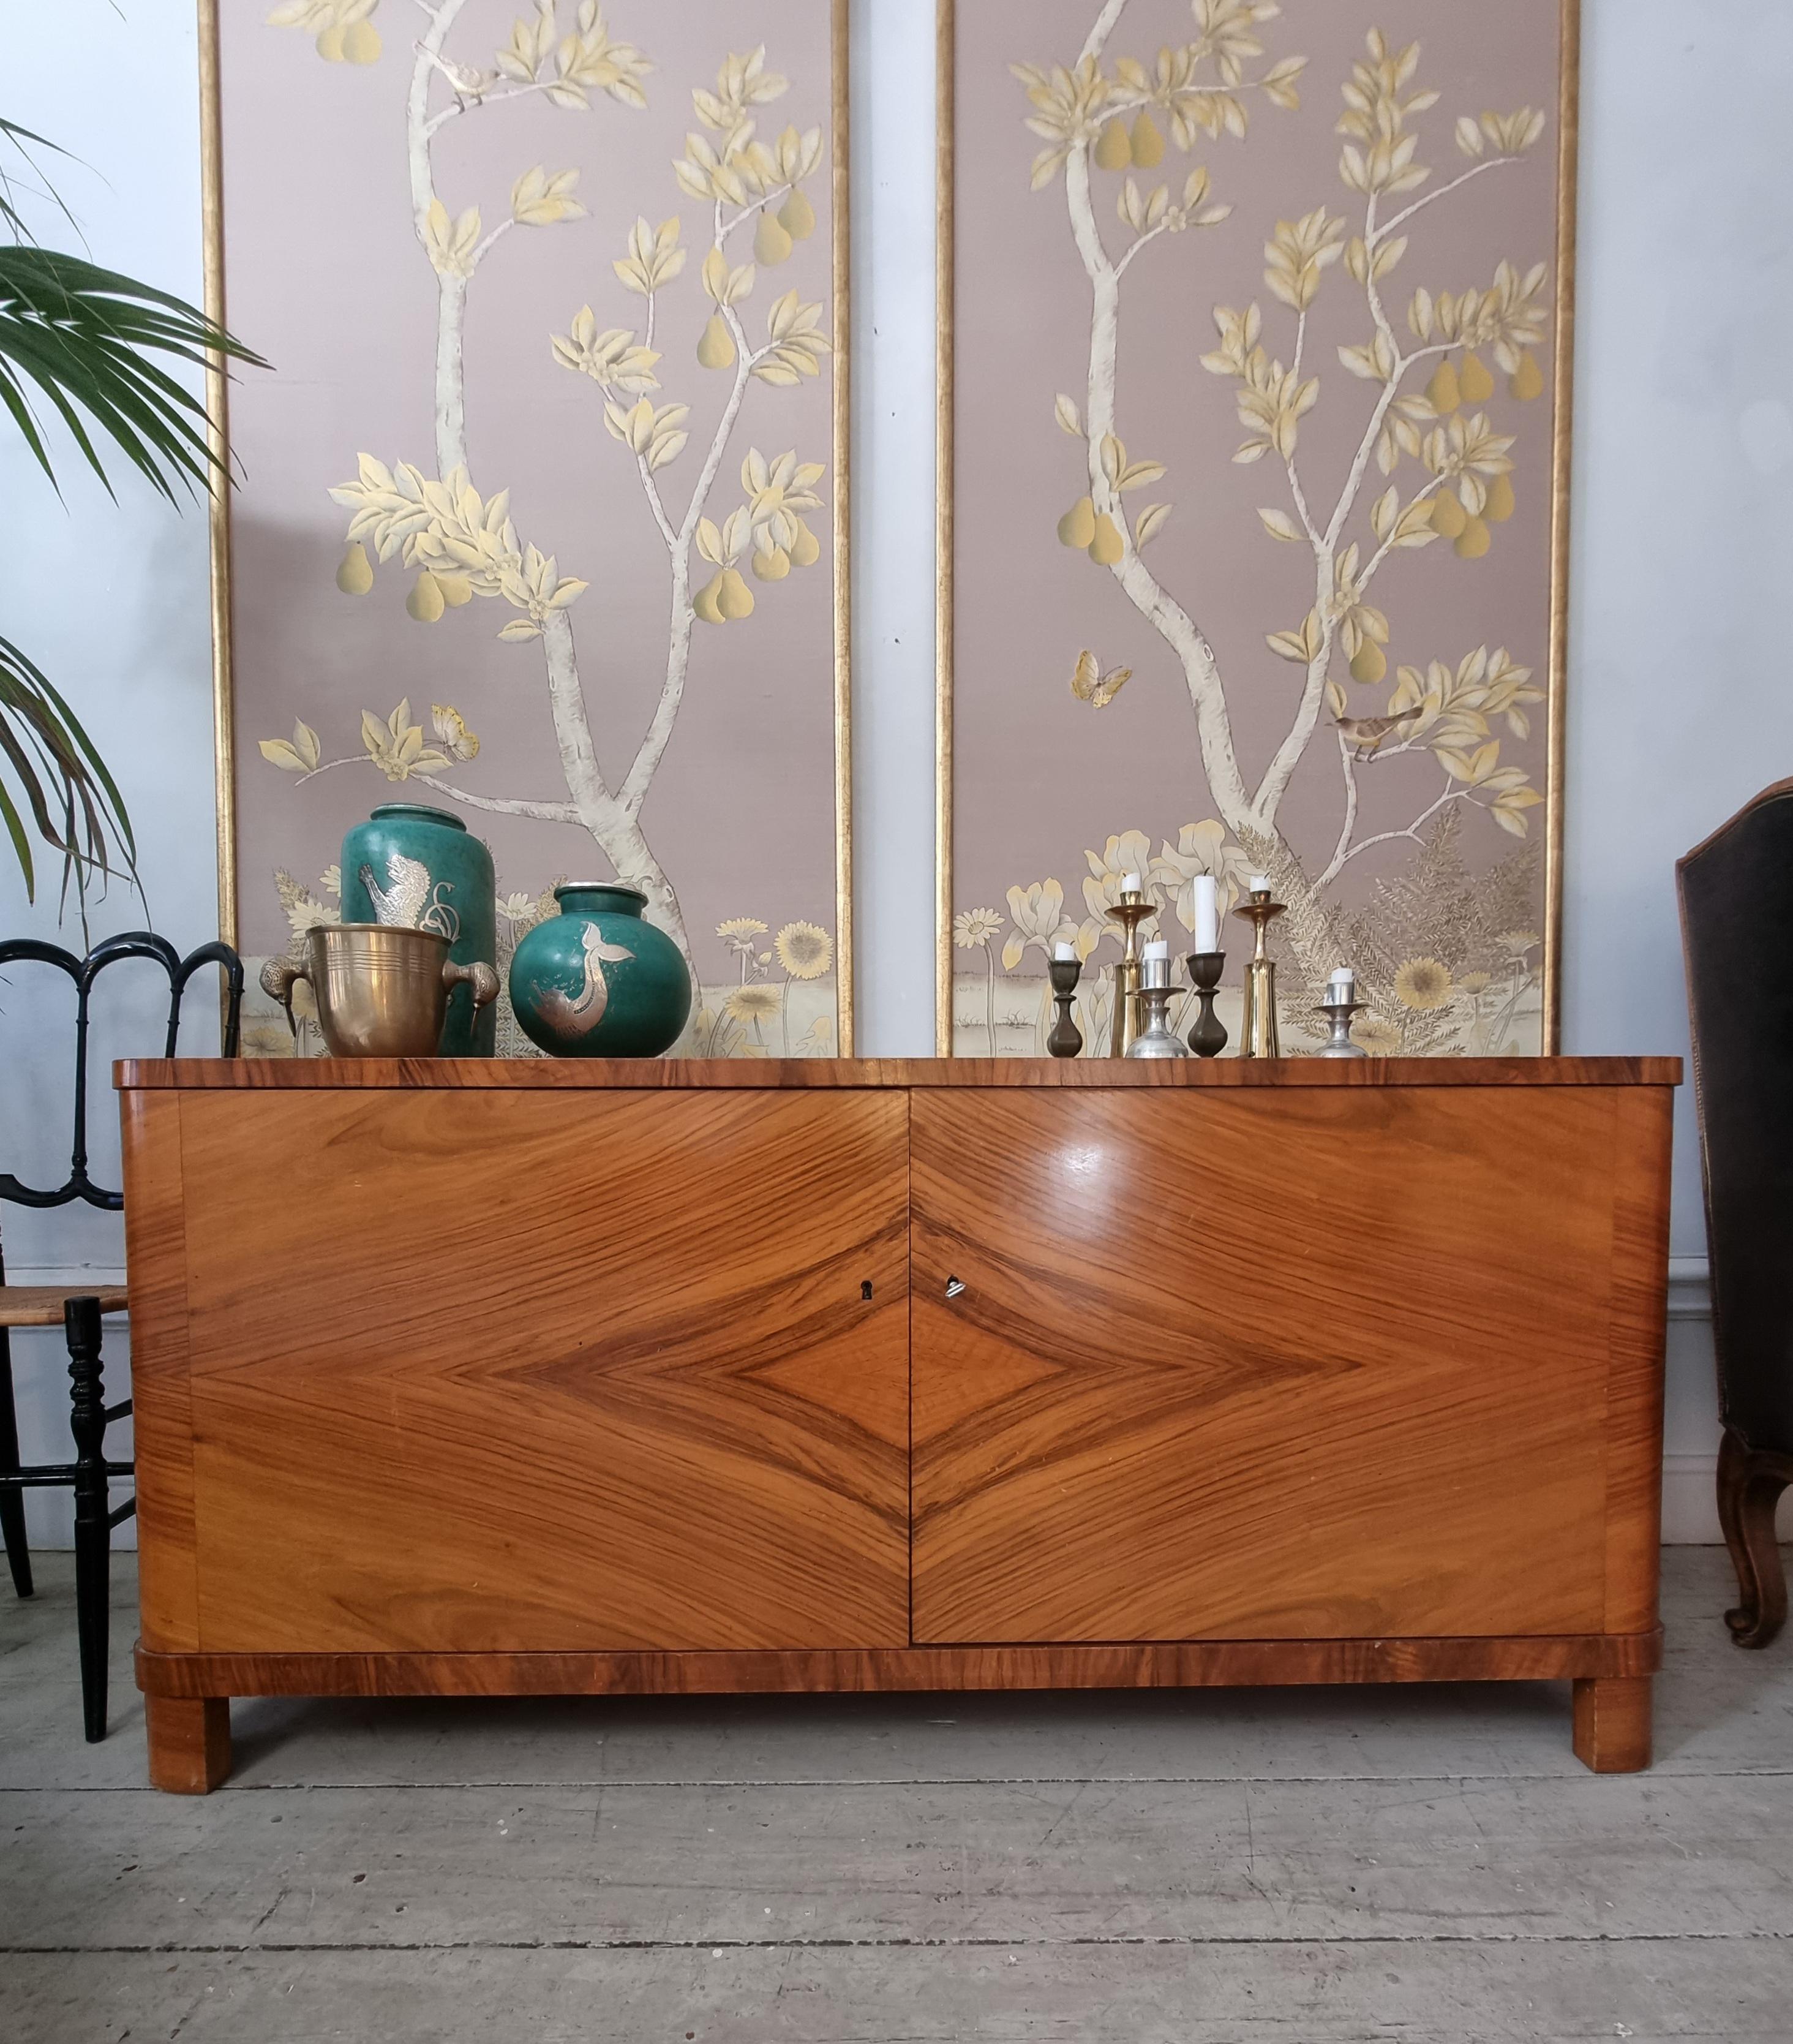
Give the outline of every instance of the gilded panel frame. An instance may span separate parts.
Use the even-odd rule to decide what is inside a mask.
[[[1550,377],[1554,422],[1549,461],[1547,764],[1544,801],[1544,916],[1542,992],[1542,1054],[1554,1056],[1561,1049],[1565,772],[1577,213],[1581,0],[1559,0],[1557,136],[1555,159],[1557,205],[1553,257],[1556,286]],[[954,1056],[954,578],[956,229],[957,0],[936,0],[936,194],[937,416],[935,771],[935,1048],[939,1056]]]
[[[828,0],[832,75],[829,121],[831,247],[832,453],[835,480],[831,517],[832,547],[835,974],[839,1055],[852,1056],[855,1034],[852,840],[851,663],[851,268],[849,0]],[[219,930],[223,940],[236,946],[239,930],[236,713],[232,659],[232,502],[228,490],[214,495],[209,511],[210,596]],[[211,320],[227,325],[219,0],[197,0],[205,308]],[[229,392],[232,378],[219,358],[209,361],[205,381],[213,455],[227,474],[230,461]]]

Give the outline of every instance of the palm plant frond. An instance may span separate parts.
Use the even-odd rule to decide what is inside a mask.
[[[69,154],[58,145],[16,122],[0,117],[0,224],[21,242],[36,240],[14,202],[14,171],[9,167],[4,152],[10,152],[35,174],[38,171],[32,152],[41,148],[64,157]],[[79,232],[72,214],[48,178],[44,178],[39,196],[48,199]]]
[[[116,495],[94,441],[109,440],[160,496],[179,506],[178,483],[190,499],[228,483],[225,464],[212,445],[207,406],[182,383],[179,370],[233,362],[266,367],[261,358],[184,300],[76,256],[39,247],[18,202],[21,196],[47,200],[79,233],[78,225],[34,152],[68,153],[20,124],[0,117],[0,425],[9,416],[53,487],[60,490],[32,396],[48,402],[109,494]],[[0,637],[0,818],[32,901],[35,899],[34,836],[61,859],[63,905],[73,887],[85,925],[90,884],[121,875],[140,894],[135,839],[122,794],[102,756],[67,701],[19,647]]]
[[[0,637],[0,814],[25,882],[28,899],[35,900],[35,870],[26,814],[36,835],[62,857],[63,901],[72,883],[84,913],[91,876],[122,875],[136,882],[136,843],[123,798],[105,762],[67,701],[20,648]]]
[[[182,299],[69,255],[23,244],[0,248],[0,399],[52,485],[55,472],[26,391],[29,381],[55,406],[84,457],[110,494],[113,487],[87,428],[97,425],[159,494],[175,502],[177,481],[191,494],[213,489],[221,463],[209,443],[206,407],[152,357],[204,367],[209,355],[265,367],[263,359]]]

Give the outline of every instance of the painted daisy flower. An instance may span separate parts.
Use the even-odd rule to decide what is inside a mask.
[[[1419,958],[1408,959],[1399,967],[1395,979],[1395,993],[1401,1002],[1411,1009],[1421,1012],[1436,1010],[1448,1005],[1453,992],[1453,980],[1448,968],[1436,959]]]
[[[814,980],[827,974],[833,961],[832,940],[827,932],[810,922],[797,921],[785,924],[776,936],[774,947],[780,965],[790,977],[801,980]]]
[[[992,936],[1004,926],[1001,913],[991,909],[980,908],[963,912],[954,919],[954,937],[956,946],[967,950],[987,946]]]

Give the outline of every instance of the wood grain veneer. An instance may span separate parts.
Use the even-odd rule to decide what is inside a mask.
[[[1162,1061],[940,1058],[920,1059],[700,1060],[125,1060],[113,1067],[119,1089],[274,1092],[404,1089],[493,1091],[796,1089],[1031,1087],[1107,1089],[1140,1088],[1246,1089],[1515,1087],[1679,1085],[1682,1067],[1677,1058],[1550,1058]]]
[[[902,1097],[522,1095],[291,1092],[253,1097],[196,1093],[180,1098],[201,1647],[208,1651],[862,1646],[907,1642],[907,1145]]]
[[[186,1699],[145,1688],[145,1713],[152,1785],[167,1792],[201,1796],[221,1785],[228,1774],[231,1762],[228,1700],[221,1697]]]
[[[1597,1773],[1630,1773],[1648,1768],[1652,1758],[1652,1685],[1646,1673],[1576,1679],[1572,1692],[1573,1750],[1588,1768]]]
[[[224,1698],[244,1693],[551,1693],[1565,1678],[1576,1682],[1576,1750],[1600,1769],[1646,1762],[1649,1677],[1660,1662],[1655,1578],[1672,1059],[1545,1059],[1154,1066],[1092,1062],[141,1063],[121,1066],[143,1561],[142,1686],[154,1698],[152,1772],[159,1785],[202,1789],[228,1764]]]
[[[1631,1119],[1661,1120],[1647,1093],[1593,1087],[1506,1093],[1472,1089],[1057,1097],[999,1091],[916,1094],[912,1105],[914,1632],[918,1642],[1597,1631],[1607,1627],[1607,1429],[1590,1416],[1611,1415],[1629,1515],[1649,1404],[1630,1376],[1611,1385],[1616,1283],[1642,1291],[1655,1232],[1615,1235],[1618,1168],[1644,1169]],[[1615,1538],[1629,1568],[1641,1527],[1623,1519]],[[1653,1622],[1625,1585],[1626,1631]]]
[[[131,1309],[131,1374],[141,1625],[145,1643],[163,1650],[197,1650],[199,1646],[193,1426],[187,1319],[187,1250],[180,1135],[181,1097],[167,1093],[125,1093],[121,1101],[123,1166],[127,1188],[125,1221]]]
[[[125,1312],[129,1304],[127,1289],[121,1285],[90,1285],[84,1292],[78,1286],[28,1286],[0,1284],[0,1328],[62,1327],[65,1322],[65,1304],[72,1297],[97,1297],[103,1316]]]
[[[1341,1683],[1586,1679],[1647,1677],[1661,1666],[1661,1629],[1649,1633],[1479,1639],[1287,1640],[781,1651],[754,1654],[502,1653],[241,1655],[160,1655],[140,1647],[136,1660],[139,1685],[148,1693],[189,1698],[233,1695],[448,1696],[794,1693],[1325,1685]]]

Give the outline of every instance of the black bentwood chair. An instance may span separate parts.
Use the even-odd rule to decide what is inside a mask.
[[[1774,1639],[1787,1618],[1787,1589],[1776,1536],[1776,1504],[1793,1480],[1793,779],[1769,786],[1677,864],[1691,1012],[1692,1062],[1701,1137],[1714,1341],[1723,1430],[1718,1466],[1718,1516],[1739,1581],[1740,1604],[1726,1615],[1736,1644],[1760,1648]]]
[[[98,1742],[106,1734],[109,1638],[108,1580],[111,1529],[135,1512],[135,1496],[112,1508],[109,1486],[133,1474],[133,1463],[105,1458],[107,1425],[131,1413],[131,1401],[106,1405],[101,1353],[102,1316],[128,1310],[126,1286],[81,1289],[8,1285],[0,1255],[0,1528],[16,1593],[29,1597],[33,1589],[21,1494],[30,1488],[68,1488],[74,1493],[78,1631],[86,1738]],[[182,959],[163,939],[144,931],[104,939],[83,959],[52,944],[27,939],[0,943],[0,967],[27,961],[53,966],[67,974],[77,991],[73,1135],[69,1176],[60,1188],[43,1191],[25,1185],[10,1173],[0,1173],[0,1198],[33,1208],[54,1208],[79,1201],[110,1212],[122,1208],[122,1194],[94,1185],[87,1170],[86,1122],[90,996],[99,973],[123,959],[148,959],[163,966],[170,982],[171,1001],[163,1055],[176,1055],[182,996],[194,972],[213,962],[223,969],[227,990],[224,1055],[238,1055],[244,970],[236,952],[221,942],[208,944]],[[9,1331],[59,1325],[64,1327],[69,1354],[75,1461],[68,1465],[20,1466]]]

